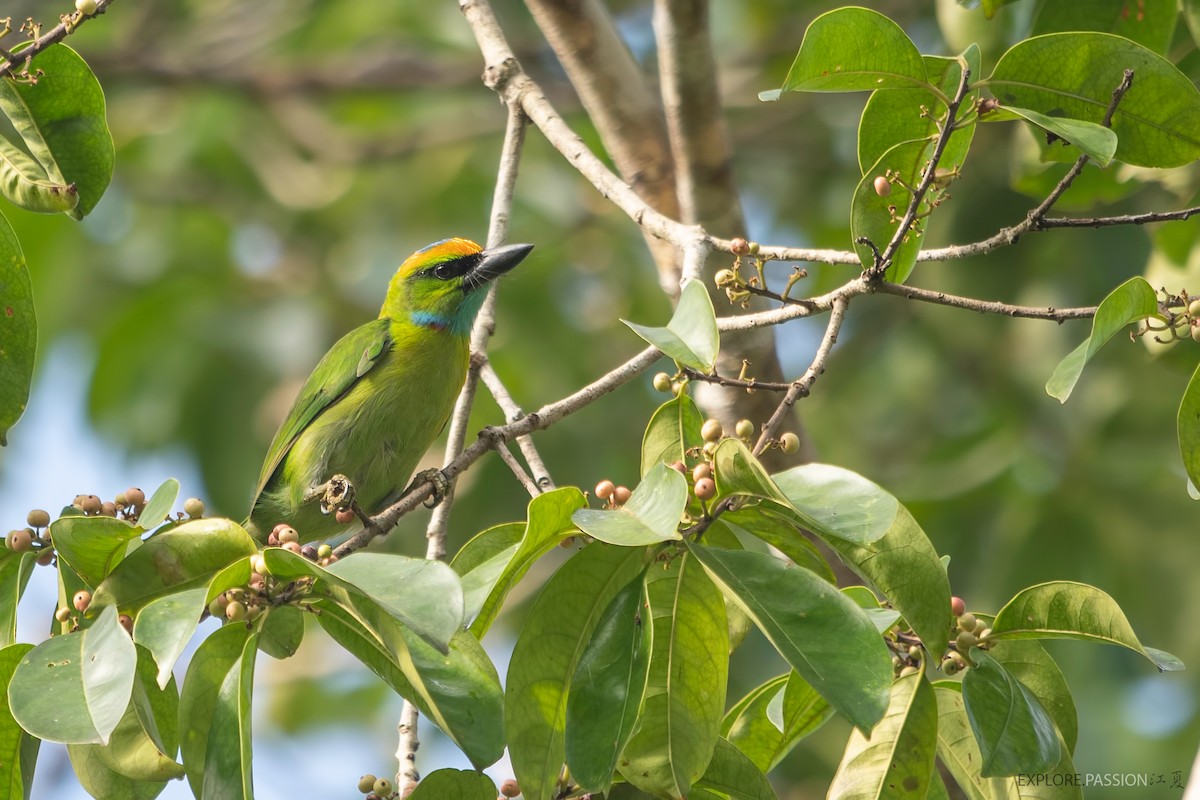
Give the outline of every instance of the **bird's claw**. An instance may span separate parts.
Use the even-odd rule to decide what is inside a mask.
[[[353,484],[346,476],[337,473],[323,485],[315,490],[316,496],[320,498],[320,510],[325,514],[352,506],[354,502],[355,492]]]
[[[422,471],[416,474],[406,490],[405,494],[425,483],[430,483],[433,488],[432,496],[423,504],[427,508],[433,508],[440,504],[448,494],[450,486],[449,480],[441,469],[431,468]]]

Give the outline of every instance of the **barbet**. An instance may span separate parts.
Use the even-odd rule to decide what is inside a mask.
[[[470,331],[492,281],[517,266],[533,247],[519,243],[485,250],[470,240],[455,238],[433,243],[410,256],[392,277],[379,318],[348,333],[324,356],[306,382],[271,443],[263,465],[248,524],[249,531],[262,542],[279,522],[295,527],[303,541],[327,538],[347,530],[310,495],[335,475],[344,475],[353,486],[356,502],[368,513],[377,513],[400,496],[420,458],[447,423],[468,368]]]

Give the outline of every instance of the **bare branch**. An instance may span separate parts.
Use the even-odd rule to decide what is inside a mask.
[[[533,497],[538,496],[542,491],[517,460],[506,444],[500,443],[495,448],[496,452],[529,494]]]
[[[1093,317],[1098,309],[1094,306],[1059,309],[1051,307],[1030,307],[958,296],[916,287],[888,282],[883,282],[877,288],[878,292],[903,297],[907,299],[965,309],[981,313],[996,314],[1012,317],[1050,320],[1061,323],[1066,320]]]
[[[90,17],[77,10],[66,16],[61,22],[43,35],[33,38],[32,44],[15,54],[5,51],[0,67],[0,78],[12,76],[26,69],[33,58],[52,45],[61,41],[76,30],[81,25],[93,17],[105,13],[114,0],[97,0],[96,10]]]
[[[403,703],[398,729],[399,733],[399,742],[396,755],[399,764],[399,768],[396,778],[396,786],[402,796],[408,787],[418,783],[420,776],[415,766],[416,753],[420,746],[418,735],[418,712],[415,706],[406,699]]]
[[[497,374],[489,361],[485,361],[481,368],[480,377],[505,415],[507,421],[512,422],[520,419],[525,415]],[[541,457],[529,435],[517,436],[517,442],[533,476],[534,481],[542,492],[556,487]]]

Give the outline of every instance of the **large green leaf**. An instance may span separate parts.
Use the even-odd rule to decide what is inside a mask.
[[[141,529],[122,520],[106,516],[64,516],[54,521],[50,527],[50,532],[58,557],[66,562],[90,586],[99,586],[108,575],[124,557],[129,541],[138,537],[143,533]]]
[[[869,740],[860,730],[853,730],[841,762],[829,789],[829,800],[875,800],[879,798],[925,800],[934,770],[936,742],[937,708],[933,690],[922,674],[912,674],[895,680],[885,716],[871,732]]]
[[[474,620],[516,552],[528,526],[526,522],[501,523],[482,531],[467,542],[452,559],[451,566],[461,576],[464,599],[464,619]]]
[[[33,58],[30,68],[44,72],[36,82],[17,82],[8,77],[0,81],[0,110],[7,116],[33,157],[39,162],[54,183],[75,183],[79,196],[79,204],[67,213],[79,220],[89,213],[99,200],[111,180],[114,164],[114,146],[106,121],[104,95],[99,83],[82,58],[65,44],[54,44]]]
[[[17,608],[33,570],[37,555],[32,552],[19,553],[8,551],[0,551],[0,648],[6,648],[16,642],[17,624]]]
[[[752,618],[783,658],[839,712],[853,724],[867,731],[882,718],[887,707],[893,672],[889,653],[873,623],[863,610],[834,587],[807,570],[794,568],[771,556],[750,552],[690,545],[690,549],[726,593]]]
[[[0,342],[4,343],[0,350],[0,446],[7,444],[7,432],[23,414],[29,397],[37,342],[37,324],[30,279],[25,259],[18,240],[7,220],[0,214]]]
[[[710,539],[712,528],[722,525],[734,532],[759,539],[775,548],[798,566],[808,569],[829,582],[836,583],[836,579],[829,563],[813,543],[806,538],[793,519],[771,514],[765,506],[748,504],[737,510],[724,513],[713,524],[704,538]]]
[[[409,800],[493,800],[497,795],[497,789],[494,783],[485,775],[470,770],[439,769],[425,776],[417,785],[415,790],[409,796]]]
[[[773,475],[774,484],[799,515],[806,527],[825,538],[834,537],[859,545],[867,545],[884,537],[893,527],[901,508],[896,498],[871,481],[849,470],[826,464],[810,463]]]
[[[695,403],[686,393],[682,393],[658,407],[650,419],[643,438],[641,453],[641,475],[645,475],[656,465],[684,461],[687,449],[702,447],[703,441],[699,432],[705,418]]]
[[[683,365],[706,372],[711,371],[714,367],[719,347],[719,337],[713,304],[704,283],[698,280],[693,280],[683,287],[677,307],[666,327],[649,327],[621,320],[639,336],[669,357]]]
[[[93,624],[86,629],[48,639],[27,653],[16,668],[8,689],[9,703],[13,715],[25,730],[43,740],[70,743],[106,743],[124,714],[132,689],[137,659],[136,648],[119,621],[116,608],[110,606],[103,609]]]
[[[989,781],[980,775],[981,758],[979,745],[969,723],[961,691],[961,684],[954,682],[939,682],[933,687],[938,711],[937,730],[937,757],[969,800],[999,800],[1007,795],[997,795],[993,781]]]
[[[148,650],[158,666],[157,681],[159,687],[163,689],[172,678],[174,665],[194,634],[207,603],[208,586],[201,586],[158,598],[146,604],[135,618],[133,634],[134,641]]]
[[[685,797],[707,769],[717,742],[724,708],[729,660],[729,646],[724,599],[699,562],[688,553],[665,563],[664,568],[653,567],[647,572],[645,583],[653,643],[645,694],[638,723],[621,756],[620,772],[630,784],[659,797]]]
[[[122,560],[95,591],[93,601],[96,606],[118,604],[125,613],[133,614],[151,600],[174,592],[207,584],[214,574],[231,563],[258,552],[254,541],[244,529],[230,520],[218,518],[204,518],[184,523],[173,529],[152,537]]]
[[[1032,26],[1031,35],[1087,30],[1117,34],[1140,44],[1162,55],[1167,55],[1179,14],[1177,0],[1139,0],[1132,6],[1125,0],[1087,0],[1087,2],[1046,2],[1039,4]]]
[[[70,211],[77,206],[79,198],[76,186],[52,181],[44,168],[22,150],[0,134],[0,195],[22,209],[36,213],[57,213]]]
[[[735,745],[763,772],[769,772],[804,738],[821,727],[834,713],[828,702],[794,671],[766,682],[753,690],[727,712],[722,723],[721,735]],[[774,711],[777,706],[780,712],[777,719]]]
[[[1119,139],[1115,159],[1147,168],[1182,166],[1200,157],[1200,94],[1190,80],[1165,58],[1127,39],[1105,33],[1071,32],[1037,36],[1017,43],[1002,56],[986,84],[1004,106],[1018,106],[1045,114],[1100,123],[1126,68],[1134,70],[1135,80],[1113,114],[1111,126]]]
[[[567,698],[579,662],[596,627],[612,599],[644,570],[646,554],[641,548],[621,548],[594,542],[575,554],[547,581],[525,620],[511,658],[506,682],[505,719],[508,745],[516,776],[528,800],[546,800],[551,796],[565,758],[565,727]]]
[[[696,792],[689,797],[700,797],[700,791],[714,792],[718,798],[733,800],[776,800],[777,796],[763,771],[735,746],[724,739],[718,739],[707,769],[695,785]]]
[[[679,540],[681,536],[677,529],[688,500],[688,487],[685,477],[661,462],[649,471],[624,505],[614,509],[602,510],[582,508],[574,512],[571,519],[583,531],[594,538],[615,545],[627,546],[657,544],[668,540]]]
[[[95,745],[66,745],[71,765],[82,788],[94,798],[121,798],[121,800],[153,800],[167,787],[167,781],[153,781],[137,780],[127,777],[111,767],[102,759],[103,748]]]
[[[982,651],[972,647],[970,658],[974,665],[966,671],[961,686],[967,715],[981,752],[980,774],[985,777],[1040,773],[1058,763],[1061,756],[1059,739],[1053,721],[1032,692],[1015,678],[998,662]]]
[[[265,612],[260,625],[260,633],[258,644],[260,650],[274,658],[282,660],[294,655],[302,642],[305,629],[304,612],[294,606],[284,605],[271,607]]]
[[[9,798],[29,798],[32,783],[34,762],[26,754],[31,752],[35,759],[40,741],[24,731],[12,715],[7,691],[0,695],[0,795]],[[33,646],[24,642],[0,648],[0,686],[8,686],[16,668]]]
[[[1043,707],[1052,718],[1068,750],[1073,753],[1078,735],[1078,720],[1075,705],[1068,685],[1056,662],[1037,641],[1015,639],[992,641],[987,652],[1037,697]]]
[[[801,46],[780,90],[760,93],[760,99],[772,100],[787,91],[833,92],[928,86],[925,65],[917,48],[896,23],[875,11],[852,7],[834,10],[817,17],[807,28]]]
[[[646,682],[651,646],[651,627],[640,615],[643,598],[642,583],[634,580],[615,596],[597,625],[576,669],[567,702],[565,754],[573,780],[586,790],[600,795],[608,791],[621,751],[630,735],[639,710]]]
[[[586,497],[575,487],[564,487],[535,496],[528,505],[526,523],[519,541],[493,556],[465,575],[462,580],[464,596],[470,593],[470,603],[466,609],[468,618],[475,616],[470,628],[476,638],[482,638],[498,614],[508,593],[525,575],[534,563],[565,538],[577,531],[571,514],[586,506]]]
[[[1183,663],[1171,654],[1142,645],[1115,600],[1099,589],[1082,583],[1055,581],[1032,586],[1018,593],[1002,608],[995,618],[992,636],[998,639],[1012,638],[1029,639],[1068,638],[1120,645],[1142,654],[1162,671],[1183,670]]]
[[[1102,301],[1093,320],[1091,334],[1073,351],[1061,361],[1046,384],[1046,392],[1064,404],[1070,395],[1088,361],[1096,354],[1111,337],[1131,322],[1155,315],[1158,310],[1157,298],[1153,289],[1147,281],[1139,276],[1126,281],[1115,289]]]

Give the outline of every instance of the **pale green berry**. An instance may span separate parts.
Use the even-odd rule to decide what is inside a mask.
[[[906,677],[910,675],[914,675],[918,673],[919,669],[913,666],[906,666],[900,671],[899,676],[902,677]]]
[[[191,518],[202,518],[205,510],[204,503],[197,498],[189,498],[184,502],[183,509],[186,514]]]
[[[50,524],[50,516],[47,511],[40,509],[34,509],[29,512],[27,516],[27,524],[34,528],[44,528]]]
[[[87,18],[95,14],[98,8],[96,0],[76,0],[75,4],[77,11]]]
[[[656,391],[663,393],[667,393],[671,391],[671,378],[666,372],[658,372],[653,379],[653,386]]]
[[[245,619],[247,615],[247,608],[241,601],[233,600],[226,605],[225,611],[225,615],[228,620],[236,622]]]
[[[969,651],[969,649],[977,644],[978,640],[974,633],[964,630],[959,633],[955,641],[959,651],[965,653]]]
[[[357,787],[360,792],[365,794],[371,792],[377,779],[375,775],[367,773],[361,777],[358,782]]]
[[[333,553],[333,549],[328,543],[322,543],[317,549],[317,557],[321,559],[327,558]]]
[[[374,782],[373,791],[382,797],[389,797],[393,791],[393,785],[391,781],[386,778],[379,778]]]
[[[800,448],[800,443],[799,438],[794,432],[786,432],[780,436],[780,447],[783,452],[787,454],[794,454],[798,452]]]
[[[723,434],[723,429],[721,424],[718,420],[709,418],[705,421],[701,428],[701,435],[704,441],[711,442],[719,440]]]
[[[755,426],[749,419],[742,419],[737,422],[735,428],[735,433],[737,437],[744,440],[748,440],[755,433]]]
[[[977,626],[977,618],[972,614],[968,612],[958,616],[957,622],[958,628],[962,631],[973,631]]]

